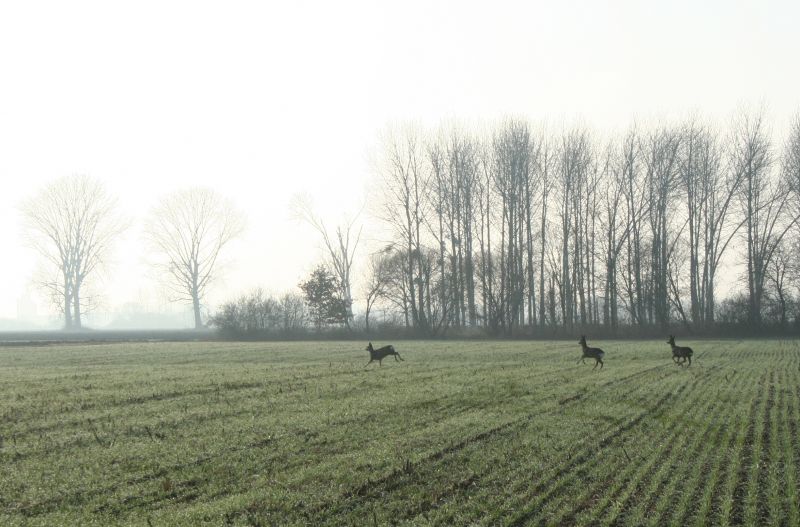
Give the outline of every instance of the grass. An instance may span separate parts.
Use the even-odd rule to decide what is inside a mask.
[[[363,368],[368,359],[363,343],[146,343],[0,348],[0,525],[387,525],[682,525],[797,525],[800,454],[797,425],[800,414],[800,341],[718,341],[680,342],[695,348],[694,364],[690,368],[674,365],[668,345],[661,342],[591,342],[606,349],[604,370],[574,364],[581,352],[574,342],[394,342],[406,362]]]

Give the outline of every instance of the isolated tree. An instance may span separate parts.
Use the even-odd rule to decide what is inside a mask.
[[[83,289],[89,277],[95,275],[105,262],[115,237],[125,229],[126,223],[117,212],[117,200],[109,194],[100,182],[86,176],[76,175],[61,178],[51,183],[23,204],[22,209],[27,238],[32,247],[36,249],[54,271],[55,276],[39,284],[51,295],[64,316],[65,329],[81,329],[86,306]]]
[[[190,302],[192,306],[196,328],[202,328],[201,307],[203,299],[210,285],[217,277],[220,252],[227,244],[243,231],[244,217],[230,202],[208,189],[195,188],[176,192],[163,198],[153,211],[145,227],[146,237],[161,259],[156,265],[162,269],[175,300]]]
[[[352,287],[351,274],[355,255],[361,236],[361,227],[356,228],[356,222],[358,214],[351,220],[347,220],[342,224],[337,226],[333,235],[329,233],[328,229],[322,219],[313,212],[310,201],[306,197],[300,196],[295,199],[293,206],[298,217],[305,221],[315,229],[322,237],[330,266],[336,275],[340,290],[340,295],[345,306],[345,325],[349,328],[353,317],[352,304]]]
[[[340,285],[336,276],[327,269],[323,264],[315,268],[307,280],[299,284],[307,303],[311,319],[316,329],[320,331],[322,327],[331,324],[345,323],[347,317],[345,304],[340,295]]]

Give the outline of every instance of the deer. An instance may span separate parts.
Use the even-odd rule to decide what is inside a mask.
[[[604,351],[602,349],[589,347],[587,344],[585,335],[580,337],[579,343],[582,347],[583,353],[581,357],[576,364],[582,362],[582,360],[585,365],[585,358],[594,358],[596,362],[593,370],[597,367],[598,363],[602,370],[603,366],[603,362],[602,359],[604,355]]]
[[[379,366],[382,366],[382,359],[390,355],[394,356],[396,361],[402,361],[404,360],[394,348],[391,344],[377,349],[373,348],[371,341],[365,349],[370,353],[370,358],[369,362],[365,366],[365,368],[371,363],[375,360],[379,360]]]
[[[671,347],[673,356],[672,357],[674,362],[682,366],[688,360],[688,366],[691,366],[691,358],[693,354],[693,350],[689,347],[680,346],[676,346],[674,336],[670,335],[667,342]]]

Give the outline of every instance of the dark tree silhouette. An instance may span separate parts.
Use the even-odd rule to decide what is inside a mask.
[[[325,326],[332,324],[344,324],[347,317],[346,305],[340,295],[340,287],[337,277],[326,269],[325,266],[320,265],[315,268],[307,280],[299,284],[308,305],[310,318],[318,332]]]

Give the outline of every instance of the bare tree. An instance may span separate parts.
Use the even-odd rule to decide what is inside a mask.
[[[744,220],[729,221],[731,205],[742,183],[743,172],[738,170],[725,170],[723,163],[723,148],[714,130],[693,120],[684,127],[680,168],[681,178],[685,192],[689,242],[689,283],[691,319],[695,325],[713,324],[715,309],[714,290],[717,270],[730,243],[743,224]]]
[[[429,175],[425,169],[425,152],[419,133],[414,128],[407,128],[399,132],[391,130],[384,138],[385,152],[381,172],[384,179],[386,192],[386,202],[382,209],[381,215],[393,228],[398,238],[398,247],[402,247],[405,259],[403,266],[406,284],[402,288],[408,293],[403,298],[411,318],[405,317],[413,326],[425,334],[431,330],[425,287],[426,271],[425,253],[423,245],[424,228],[427,222],[430,205],[428,195],[430,188]]]
[[[367,280],[364,286],[365,312],[365,326],[366,332],[370,332],[370,316],[374,306],[387,292],[389,285],[391,267],[390,257],[391,247],[386,251],[382,251],[370,256]]]
[[[361,237],[362,227],[356,228],[355,222],[360,214],[356,214],[352,220],[346,220],[343,225],[338,225],[335,230],[335,235],[331,235],[321,218],[314,213],[310,200],[305,196],[295,196],[292,206],[297,217],[311,225],[322,237],[328,257],[328,263],[337,277],[340,290],[340,295],[345,305],[345,324],[349,329],[353,316],[352,306],[353,302],[351,274],[355,253]]]
[[[626,215],[625,222],[629,227],[629,236],[624,254],[625,266],[622,278],[625,295],[624,301],[633,324],[646,324],[645,301],[645,245],[643,223],[648,212],[649,198],[643,175],[643,153],[640,144],[640,134],[635,126],[623,137],[619,163],[619,176],[622,182]]]
[[[384,299],[404,315],[407,325],[436,334],[439,324],[451,327],[480,324],[492,332],[513,333],[519,329],[573,324],[606,325],[614,332],[621,324],[662,327],[678,322],[688,326],[714,325],[717,275],[738,234],[748,235],[748,289],[755,326],[773,252],[800,215],[800,116],[795,121],[783,152],[781,177],[760,117],[743,117],[725,142],[722,133],[694,119],[681,126],[660,124],[642,131],[635,126],[601,152],[589,131],[580,126],[559,136],[533,135],[525,121],[510,119],[478,134],[458,129],[442,129],[421,147],[421,134],[411,129],[387,142],[384,171],[387,201],[380,213],[394,229],[392,271]]]
[[[787,309],[790,296],[789,290],[790,284],[796,280],[798,267],[795,261],[796,251],[791,249],[797,249],[788,246],[787,239],[784,239],[777,247],[769,264],[765,272],[770,291],[774,296],[774,301],[777,312],[778,323],[782,329],[785,329],[788,323]]]
[[[153,211],[145,226],[145,235],[150,244],[162,259],[157,265],[164,271],[175,300],[190,302],[193,308],[195,328],[202,328],[201,305],[208,288],[217,276],[219,255],[222,249],[244,230],[244,217],[230,202],[208,189],[194,188],[173,193],[163,198]]]
[[[800,215],[800,113],[794,117],[784,149],[782,160],[782,164],[783,178],[791,192],[792,208],[794,215]]]
[[[630,215],[626,215],[624,209],[624,194],[626,185],[621,176],[622,170],[621,153],[614,148],[613,144],[609,143],[604,155],[601,172],[602,196],[601,203],[603,208],[599,223],[603,233],[600,242],[605,270],[603,312],[603,323],[616,330],[618,323],[619,290],[617,283],[619,257],[628,239],[631,230]]]
[[[744,220],[747,249],[747,267],[746,278],[748,290],[750,324],[757,329],[761,324],[761,308],[767,269],[776,250],[785,235],[798,218],[789,216],[789,195],[785,181],[774,178],[771,171],[774,161],[772,147],[762,113],[750,114],[742,113],[734,125],[731,158],[731,169],[741,175],[742,183],[738,198]]]
[[[678,180],[678,154],[681,141],[681,136],[677,131],[660,125],[645,138],[644,155],[645,179],[648,192],[648,217],[651,230],[651,284],[653,289],[648,301],[648,318],[663,326],[667,326],[669,314],[668,263],[670,222],[673,218],[671,207]]]
[[[584,227],[586,219],[585,205],[589,192],[589,175],[594,162],[588,131],[582,128],[576,128],[563,135],[558,152],[556,188],[559,209],[561,253],[560,282],[563,289],[561,296],[563,300],[562,312],[564,325],[570,328],[576,321],[580,312],[580,323],[586,323],[586,301],[585,292],[589,284],[585,276],[586,266],[583,251],[588,249],[588,241]]]
[[[306,324],[306,320],[308,316],[305,302],[302,296],[294,293],[285,293],[279,300],[279,307],[282,318],[281,327],[284,332],[298,332],[303,330]]]
[[[430,170],[429,208],[432,213],[428,219],[429,232],[438,249],[438,276],[439,287],[436,300],[441,308],[442,320],[428,318],[431,325],[441,324],[457,326],[477,324],[476,273],[474,243],[477,236],[475,207],[482,204],[478,196],[481,192],[480,169],[482,159],[480,146],[472,135],[459,127],[454,126],[447,130],[442,129],[437,138],[427,142],[426,160]]]
[[[494,200],[492,168],[494,165],[492,148],[484,142],[478,145],[477,158],[478,158],[479,176],[476,180],[474,190],[477,207],[477,218],[473,219],[477,229],[477,237],[479,252],[478,257],[479,261],[478,270],[481,293],[482,317],[484,325],[490,328],[493,333],[499,329],[498,304],[496,292],[500,289],[495,287],[495,266],[492,251],[492,219],[494,207]]]
[[[495,129],[492,139],[492,162],[494,190],[498,195],[500,220],[499,305],[500,323],[507,334],[512,334],[515,327],[524,324],[526,307],[535,310],[533,263],[533,232],[528,237],[526,231],[533,228],[533,206],[530,202],[538,182],[534,180],[539,144],[535,144],[528,123],[518,119],[507,119]],[[526,295],[531,296],[529,304],[525,302]],[[527,264],[531,266],[528,274]],[[530,323],[534,322],[531,314]]]
[[[117,202],[100,182],[85,176],[78,175],[61,178],[51,183],[23,204],[22,208],[28,241],[56,271],[54,279],[42,281],[41,285],[50,295],[63,313],[66,329],[81,329],[83,316],[87,307],[83,292],[87,278],[94,275],[104,264],[114,238],[124,230],[127,224],[117,212]]]
[[[545,267],[548,225],[548,201],[552,184],[552,179],[551,174],[553,170],[554,158],[554,150],[553,145],[544,138],[542,138],[537,170],[540,174],[541,185],[540,198],[541,202],[540,209],[539,243],[540,247],[539,256],[539,323],[543,328],[546,323],[545,278]],[[550,324],[556,324],[552,319]]]

